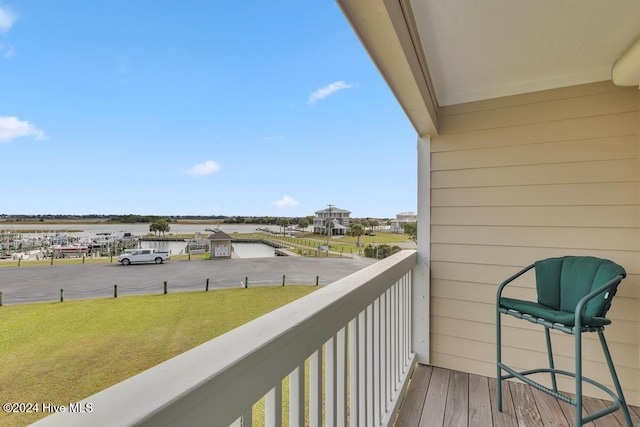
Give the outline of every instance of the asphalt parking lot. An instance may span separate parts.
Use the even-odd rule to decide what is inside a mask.
[[[374,263],[376,260],[361,257],[349,258],[278,257],[274,258],[239,259],[208,261],[201,260],[187,261],[171,261],[161,264],[144,264],[125,266],[115,263],[24,267],[4,267],[0,269],[0,289],[3,305],[37,302],[54,302],[60,300],[60,289],[64,289],[64,300],[92,298],[113,297],[114,285],[118,284],[118,295],[149,294],[163,293],[166,280],[168,292],[204,290],[208,278],[210,291],[214,289],[241,287],[241,282],[248,278],[249,287],[282,284],[282,275],[286,276],[286,284],[316,285],[316,275],[320,285],[326,285]]]

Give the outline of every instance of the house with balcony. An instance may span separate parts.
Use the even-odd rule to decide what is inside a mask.
[[[404,231],[402,224],[406,223],[417,222],[418,218],[416,212],[404,212],[396,215],[396,218],[390,222],[390,231],[394,233],[403,233]]]
[[[330,222],[331,235],[346,235],[350,226],[350,211],[341,209],[334,207],[330,207],[322,210],[316,211],[313,224],[314,233],[325,235],[327,234],[327,224]]]
[[[42,421],[43,425],[85,425],[86,415],[97,425],[251,425],[253,403],[265,398],[265,426],[280,426],[286,416],[290,425],[347,425],[347,416],[351,426],[414,425],[573,425],[572,412],[555,399],[547,400],[530,387],[512,383],[505,412],[495,411],[496,291],[499,283],[535,260],[566,255],[587,255],[611,259],[628,271],[609,312],[608,341],[628,404],[640,405],[640,80],[640,4],[636,0],[561,2],[510,0],[479,2],[416,0],[337,0],[340,8],[415,128],[417,152],[418,190],[418,251],[403,251],[87,399],[95,408],[92,414],[58,414]],[[505,320],[503,355],[522,369],[546,365],[547,358],[537,325]],[[611,387],[606,364],[594,337],[584,337],[582,357],[585,369],[594,378]],[[573,364],[572,340],[552,332],[557,366],[570,371]],[[584,412],[593,413],[603,403],[601,391],[585,388]],[[518,296],[535,298],[534,278],[526,276],[513,290]],[[618,411],[602,419],[603,425],[625,425]],[[557,388],[571,392],[573,382],[560,380]],[[639,412],[633,409],[633,425],[637,425]]]

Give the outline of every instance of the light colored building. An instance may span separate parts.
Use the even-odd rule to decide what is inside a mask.
[[[417,222],[418,218],[416,212],[403,212],[405,213],[400,213],[396,215],[396,219],[392,220],[390,223],[390,231],[394,233],[402,233],[404,230],[402,226],[403,223]]]
[[[314,233],[326,235],[327,233],[327,222],[331,221],[332,224],[331,229],[331,235],[346,235],[350,226],[350,211],[341,209],[334,207],[330,207],[316,212],[313,225]]]
[[[209,242],[209,247],[210,259],[231,258],[232,254],[232,237],[222,231],[217,231],[206,238]]]

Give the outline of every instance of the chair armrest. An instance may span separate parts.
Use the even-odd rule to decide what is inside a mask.
[[[598,295],[614,287],[620,283],[625,276],[619,274],[609,281],[597,289],[588,294],[580,300],[576,306],[575,313],[575,324],[576,328],[582,328],[582,316],[588,302],[594,298]]]
[[[535,264],[531,264],[524,268],[501,283],[497,291],[496,307],[500,307],[499,306],[501,295],[505,286],[519,277],[531,269],[535,266]]]

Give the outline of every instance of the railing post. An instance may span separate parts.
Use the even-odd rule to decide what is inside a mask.
[[[118,285],[116,283],[114,286],[114,298],[117,298],[118,295],[117,292]]]
[[[64,290],[62,287],[60,290],[60,302],[63,302],[64,300]]]
[[[411,333],[411,348],[416,354],[416,362],[425,364],[429,364],[430,304],[430,273],[429,269],[430,255],[430,190],[431,186],[430,177],[431,144],[429,136],[419,137],[417,142],[418,154],[418,229],[417,244],[418,250],[416,264],[411,273],[411,302],[412,306]]]
[[[207,278],[206,281],[205,291],[208,291],[209,289],[209,280],[211,279]]]
[[[164,281],[164,293],[166,296],[167,292],[167,281]]]

